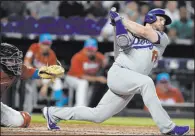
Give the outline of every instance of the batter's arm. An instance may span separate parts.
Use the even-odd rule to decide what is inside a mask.
[[[117,57],[119,52],[119,48],[116,47],[118,46],[122,49],[126,49],[130,47],[132,43],[131,39],[128,34],[128,32],[125,28],[121,20],[121,18],[117,12],[116,13],[114,8],[112,8],[109,13],[112,23],[113,26],[114,24],[114,48],[115,58]]]
[[[135,22],[132,21],[128,19],[123,19],[122,21],[124,26],[125,26],[126,29],[136,35],[143,37],[147,39],[153,43],[157,42],[159,39],[159,37],[157,33],[150,25],[146,24],[146,26],[144,26]]]

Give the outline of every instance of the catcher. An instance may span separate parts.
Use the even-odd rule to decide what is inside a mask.
[[[52,80],[58,77],[60,77],[64,75],[64,70],[61,66],[57,65],[47,66],[42,67],[39,69],[31,68],[24,65],[22,59],[23,55],[21,51],[16,47],[13,45],[6,43],[1,43],[0,50],[0,74],[1,78],[0,82],[1,86],[0,97],[2,96],[3,92],[4,92],[10,88],[17,80],[22,79],[38,79],[43,78]],[[22,127],[24,128],[29,126],[31,119],[31,117],[29,113],[24,111],[17,111],[6,105],[1,102],[1,126],[8,127]]]

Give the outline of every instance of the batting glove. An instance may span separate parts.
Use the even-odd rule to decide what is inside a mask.
[[[116,22],[115,23],[120,20],[121,20],[121,18],[117,12],[110,11],[109,14],[110,17],[112,21]]]
[[[112,23],[112,25],[116,26],[116,34],[117,36],[123,34],[127,34],[127,31],[124,26],[121,19],[122,19],[116,11],[113,11],[112,8],[109,12],[109,15],[111,19]]]
[[[111,25],[115,26],[117,24],[115,23],[121,20],[121,17],[118,15],[120,14],[114,11],[110,10],[109,14],[111,21]]]

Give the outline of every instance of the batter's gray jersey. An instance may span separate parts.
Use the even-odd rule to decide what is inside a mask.
[[[159,37],[159,39],[157,43],[152,43],[148,40],[143,38],[141,38],[134,36],[133,37],[131,48],[128,48],[130,49],[123,51],[125,50],[120,49],[120,52],[118,56],[114,62],[121,66],[132,70],[145,75],[149,75],[149,74],[157,61],[162,55],[166,47],[169,43],[169,40],[166,34],[167,33],[156,31]],[[132,34],[131,36],[129,32],[130,37],[132,37]]]

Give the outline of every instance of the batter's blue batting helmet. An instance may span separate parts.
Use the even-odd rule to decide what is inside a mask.
[[[145,16],[144,25],[147,23],[151,23],[150,24],[156,21],[157,20],[156,16],[161,16],[165,18],[166,20],[165,25],[167,25],[171,24],[172,20],[171,19],[167,14],[165,11],[165,10],[159,8],[155,8],[155,9],[149,11]]]

